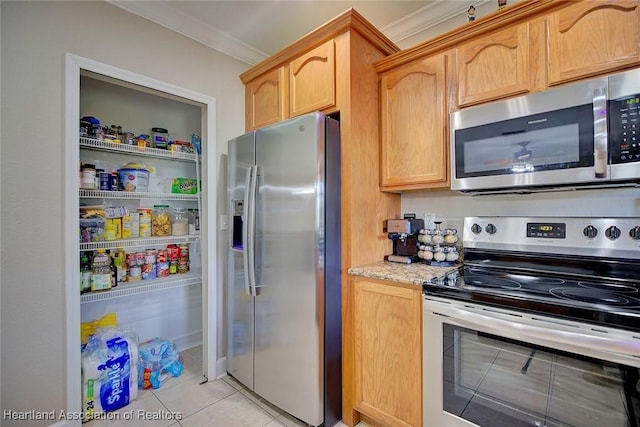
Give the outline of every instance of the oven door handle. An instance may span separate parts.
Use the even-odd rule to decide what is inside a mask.
[[[479,314],[469,310],[457,308],[447,303],[433,302],[426,299],[424,307],[434,313],[446,316],[459,326],[522,341],[529,342],[545,346],[632,366],[640,367],[640,336],[634,340],[624,339],[612,336],[592,336],[580,332],[578,327],[563,322],[555,319],[549,321],[536,317],[534,321],[539,322],[541,326],[527,324],[520,321],[521,316],[513,315],[513,321],[490,315]],[[510,316],[510,314],[495,312],[496,316]],[[492,309],[482,309],[491,312]],[[575,331],[568,330],[575,327]]]

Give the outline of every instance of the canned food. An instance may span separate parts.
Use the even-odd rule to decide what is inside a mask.
[[[160,249],[158,250],[157,251],[157,261],[158,263],[167,261],[167,250],[165,249]]]
[[[155,279],[157,276],[156,264],[146,264],[148,263],[141,265],[142,275],[142,279],[144,280]]]
[[[158,262],[157,265],[157,276],[158,278],[163,277],[168,277],[170,273],[169,268],[169,263],[167,262]]]
[[[156,262],[156,250],[154,249],[146,249],[145,252],[145,264],[155,264]]]
[[[178,261],[171,261],[169,264],[169,273],[172,274],[177,274]]]
[[[169,260],[177,262],[179,258],[180,254],[180,248],[176,245],[170,245],[167,247],[169,254]]]
[[[180,274],[187,273],[189,270],[189,266],[188,262],[179,261],[177,267],[177,273]]]
[[[141,267],[137,265],[132,265],[130,268],[129,272],[128,281],[138,281],[142,279],[141,274]]]
[[[146,256],[145,252],[137,252],[136,255],[136,264],[139,266],[145,264],[145,260]]]

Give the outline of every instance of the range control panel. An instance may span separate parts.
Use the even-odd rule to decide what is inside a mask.
[[[466,217],[464,222],[463,239],[463,246],[469,248],[477,248],[519,251],[627,258],[640,258],[640,218],[605,218],[571,217],[566,218],[550,217]]]

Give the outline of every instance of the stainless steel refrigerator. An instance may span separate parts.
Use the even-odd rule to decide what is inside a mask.
[[[251,132],[228,142],[228,196],[230,221],[227,293],[227,372],[261,397],[310,425],[332,426],[341,419],[341,376],[340,195],[339,122],[318,113],[311,113]]]

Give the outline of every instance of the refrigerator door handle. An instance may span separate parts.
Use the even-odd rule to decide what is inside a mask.
[[[250,205],[250,197],[252,185],[252,174],[253,166],[250,166],[247,170],[245,182],[245,188],[243,204],[242,240],[243,254],[242,258],[243,262],[243,271],[245,292],[249,295],[253,295],[251,288],[251,281],[249,264],[250,264],[249,260],[251,252],[249,247],[249,243],[251,240],[249,236],[249,226],[252,217],[251,213],[252,209]]]
[[[247,172],[247,184],[245,196],[245,219],[246,229],[243,230],[243,238],[247,241],[242,243],[246,249],[244,258],[243,256],[245,276],[245,288],[248,294],[253,296],[257,296],[255,267],[255,217],[256,189],[258,166],[251,166]]]

